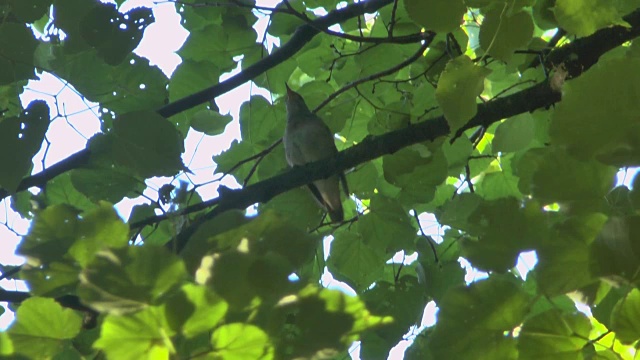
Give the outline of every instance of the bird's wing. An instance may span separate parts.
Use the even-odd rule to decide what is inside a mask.
[[[294,143],[304,164],[320,160],[331,156],[338,152],[335,143],[333,134],[320,118],[315,117],[315,118],[300,125],[297,130],[299,135],[295,138]]]
[[[338,176],[340,176],[340,181],[341,183],[346,196],[348,197],[350,196],[350,192],[348,186],[347,180],[345,175],[346,174],[342,173]]]

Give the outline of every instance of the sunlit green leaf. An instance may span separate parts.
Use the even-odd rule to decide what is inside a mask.
[[[492,56],[504,61],[508,61],[512,56],[514,51],[525,47],[529,42],[533,36],[534,26],[530,13],[522,11],[512,14],[507,13],[502,6],[496,6],[485,14],[485,19],[481,25],[479,34],[480,44],[485,51]]]
[[[634,343],[640,336],[640,329],[637,320],[640,316],[640,292],[638,289],[634,289],[623,298],[620,299],[614,308],[612,314],[611,329],[615,332],[618,339],[624,343]]]
[[[477,110],[477,97],[483,92],[483,84],[484,78],[491,72],[488,69],[474,65],[467,56],[461,56],[448,62],[446,67],[440,78],[436,92],[436,98],[442,109],[452,131],[456,130],[462,126],[476,114]]]
[[[631,26],[620,17],[626,14],[619,14],[614,2],[603,0],[556,0],[553,10],[556,18],[561,27],[569,32],[579,36],[586,36],[591,34],[601,28],[613,25]]]
[[[172,289],[176,287],[186,275],[184,265],[181,260],[162,247],[143,246],[112,250],[105,250],[98,253],[95,258],[83,271],[80,277],[81,283],[78,292],[84,303],[90,304],[94,308],[106,312],[116,314],[122,314],[146,308],[150,305],[155,304]]]
[[[8,331],[15,351],[31,358],[53,357],[57,353],[62,350],[63,346],[76,336],[80,331],[83,319],[71,309],[65,309],[52,299],[35,297],[24,301],[18,309],[16,314],[17,320]]]
[[[100,337],[95,343],[95,347],[102,350],[110,357],[126,360],[131,360],[144,358],[151,359],[166,359],[175,351],[170,338],[173,334],[162,311],[155,307],[149,307],[136,313],[124,316],[111,314],[106,317],[102,326]]]
[[[222,326],[214,331],[211,338],[211,343],[213,347],[213,352],[216,358],[232,360],[269,360],[274,358],[273,348],[267,335],[259,328],[253,325],[238,323],[233,323]]]
[[[587,317],[580,313],[563,313],[558,310],[552,309],[527,320],[522,327],[518,344],[519,359],[561,358],[581,358],[580,355],[582,349],[588,342],[591,325]]]

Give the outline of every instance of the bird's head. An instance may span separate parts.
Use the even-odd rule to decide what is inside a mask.
[[[310,111],[304,100],[301,95],[294,91],[289,88],[288,84],[285,83],[286,88],[287,92],[285,102],[286,100],[286,108],[289,115],[301,114],[305,114],[310,112]]]

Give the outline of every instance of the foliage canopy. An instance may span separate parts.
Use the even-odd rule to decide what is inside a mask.
[[[0,355],[13,358],[230,359],[346,358],[348,346],[359,339],[362,359],[380,359],[419,324],[425,307],[432,300],[439,309],[436,325],[420,330],[406,354],[407,359],[612,359],[633,357],[640,335],[640,187],[616,184],[618,169],[640,165],[640,26],[640,4],[635,0],[370,0],[366,1],[290,0],[268,9],[249,0],[182,0],[173,4],[190,36],[179,51],[182,62],[170,77],[133,52],[154,17],[149,7],[120,12],[123,0],[108,5],[94,0],[8,0],[0,3],[0,193],[12,210],[33,222],[16,251],[27,259],[23,267],[4,266],[2,278],[26,280],[30,292],[0,290],[0,301],[9,301],[16,311],[16,322],[0,336]],[[90,139],[85,149],[32,175],[33,158],[43,145],[53,118],[66,116],[39,99],[23,106],[19,97],[29,82],[46,71],[67,82],[83,97],[100,105],[101,132]],[[213,159],[217,165],[213,179],[231,175],[243,186],[235,191],[220,186],[218,197],[203,200],[197,190],[204,184],[179,182],[190,171],[181,159],[189,130],[212,136],[223,134],[231,120],[211,100],[248,81],[270,91],[272,99],[254,95],[240,106],[241,140]],[[288,170],[280,141],[285,123],[285,82],[297,90],[337,136],[338,156]],[[344,200],[347,221],[337,226],[321,224],[323,214],[300,186],[345,170],[353,197]],[[124,198],[137,198],[147,186],[145,179],[165,176],[174,180],[158,190],[154,201],[136,206],[125,222],[112,207]],[[325,270],[351,287],[356,297],[319,285]],[[520,254],[534,250],[539,263],[525,276],[514,268]],[[280,41],[272,49],[252,26],[265,15],[271,18],[265,34]],[[460,257],[488,276],[467,285]],[[421,214],[435,214],[441,236],[429,236]],[[389,261],[396,253],[417,254],[417,260],[407,264]],[[332,234],[331,251],[325,255],[322,238]],[[242,71],[224,81],[219,78],[239,65]],[[588,306],[591,314],[576,311],[576,301]],[[256,216],[246,216],[246,208],[258,203]]]

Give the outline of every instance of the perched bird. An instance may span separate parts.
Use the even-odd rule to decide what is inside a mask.
[[[283,139],[287,162],[291,166],[299,166],[330,157],[338,152],[334,140],[334,136],[324,122],[316,115],[310,111],[300,94],[293,91],[285,84],[287,91],[286,99],[287,123]],[[328,212],[332,222],[341,222],[344,218],[339,186],[340,180],[348,197],[348,189],[344,174],[338,174],[325,179],[318,180],[309,185],[309,188],[319,204]]]

